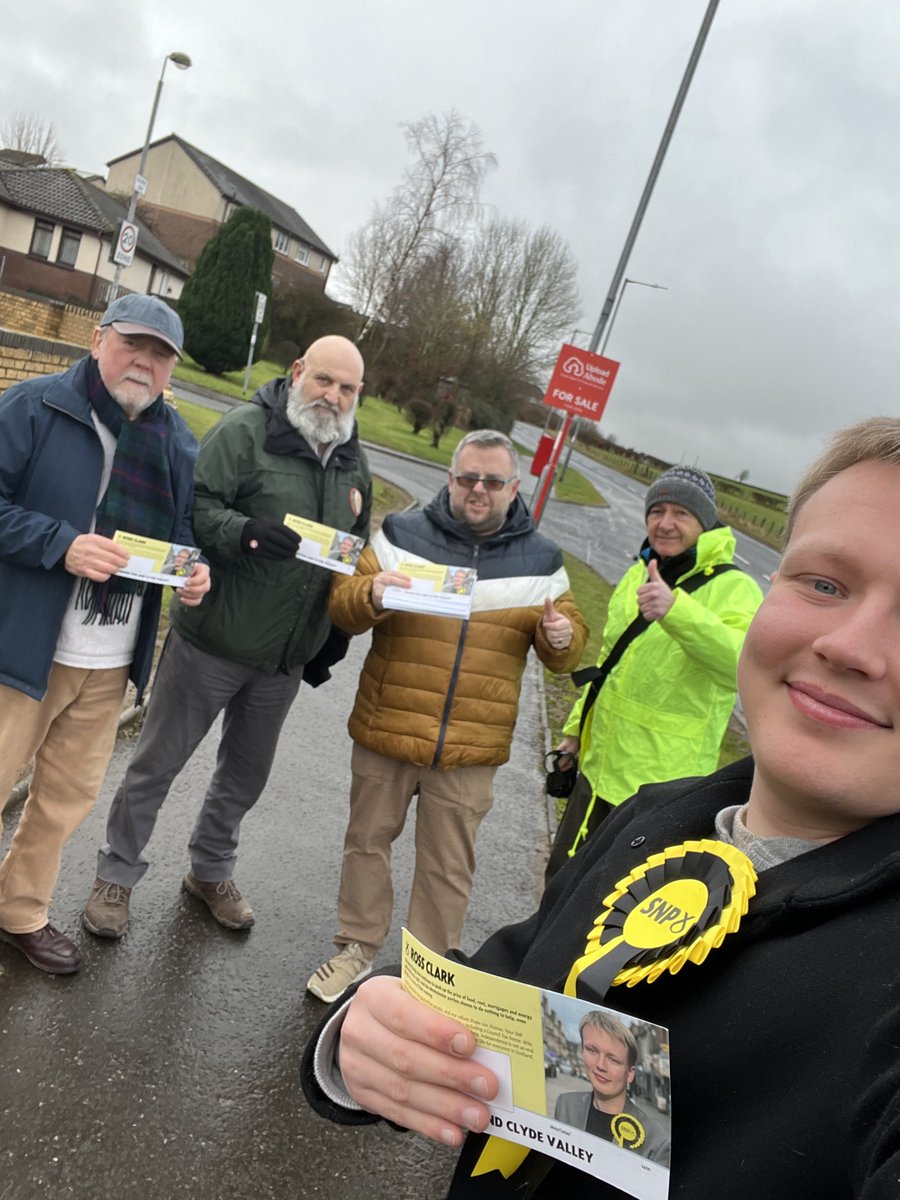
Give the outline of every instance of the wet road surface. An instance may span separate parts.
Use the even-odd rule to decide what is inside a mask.
[[[345,1131],[318,1119],[305,1106],[297,1081],[298,1054],[326,1008],[305,992],[306,977],[329,955],[348,793],[350,742],[344,728],[367,639],[358,639],[332,681],[316,691],[304,686],[285,727],[269,788],[244,825],[236,880],[256,911],[257,924],[245,934],[219,928],[200,904],[180,891],[188,838],[214,759],[217,734],[211,733],[173,788],[150,846],[151,869],[133,894],[131,928],[121,943],[97,939],[80,929],[80,912],[91,885],[106,812],[132,747],[120,741],[98,807],[68,845],[51,918],[81,944],[85,963],[79,975],[53,978],[37,971],[7,945],[0,950],[0,1200],[129,1200],[133,1197],[251,1200],[317,1197],[362,1200],[440,1196],[454,1159],[452,1151],[381,1127]],[[543,746],[538,671],[532,666],[526,677],[512,760],[497,773],[495,806],[481,828],[478,871],[463,948],[470,951],[498,926],[532,911],[548,821],[538,768]],[[411,830],[406,830],[395,851],[396,925],[380,962],[396,961],[412,863]]]

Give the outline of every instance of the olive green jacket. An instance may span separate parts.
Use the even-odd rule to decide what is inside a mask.
[[[205,652],[272,673],[305,664],[316,655],[331,630],[327,604],[333,576],[330,570],[297,560],[268,561],[247,555],[241,550],[241,532],[248,519],[260,517],[282,522],[288,513],[367,538],[372,500],[372,484],[367,460],[356,435],[333,451],[325,464],[284,418],[284,405],[289,380],[282,378],[265,385],[249,403],[229,411],[204,439],[196,466],[193,523],[197,543],[210,562],[212,586],[201,607],[173,606],[173,623],[181,636]]]

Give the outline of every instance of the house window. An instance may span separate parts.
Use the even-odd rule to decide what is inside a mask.
[[[326,273],[328,266],[328,261],[325,256],[320,255],[318,261],[318,269],[320,273]]]
[[[49,259],[52,239],[55,228],[54,224],[36,219],[29,253],[36,258]]]
[[[308,247],[298,243],[298,247],[295,256],[296,261],[304,265],[308,264],[310,255]]]
[[[288,235],[280,231],[275,231],[273,243],[276,251],[287,254],[290,244],[290,239]]]
[[[56,260],[58,264],[74,268],[77,258],[82,235],[79,231],[67,228],[63,228],[62,234]]]

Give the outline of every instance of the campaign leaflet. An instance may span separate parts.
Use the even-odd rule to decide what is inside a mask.
[[[507,1173],[523,1159],[523,1150],[547,1155],[608,1182],[640,1200],[666,1200],[669,1193],[670,1120],[669,1030],[610,1008],[482,972],[437,955],[403,929],[402,985],[415,999],[467,1025],[479,1042],[474,1056],[495,1074],[501,1089],[490,1105],[490,1138],[479,1162],[481,1170],[500,1169]]]
[[[392,586],[385,588],[382,602],[385,608],[468,619],[471,613],[473,594],[478,575],[475,569],[419,561],[402,561],[393,569],[398,573],[406,575],[412,580],[410,589]]]
[[[287,513],[283,523],[300,535],[301,541],[296,556],[303,561],[341,573],[352,575],[365,544],[365,538],[350,533],[320,524],[308,519]]]
[[[139,536],[122,531],[116,531],[112,540],[130,552],[128,564],[117,572],[117,576],[149,583],[161,584],[179,588],[186,584],[194,566],[201,556],[200,548]]]

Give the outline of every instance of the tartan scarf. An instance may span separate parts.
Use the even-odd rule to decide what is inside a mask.
[[[85,375],[89,402],[98,419],[117,439],[109,482],[95,512],[95,532],[110,538],[117,530],[168,541],[174,528],[175,507],[167,442],[170,434],[161,395],[134,420],[128,420],[120,406],[106,389],[94,358],[87,358]],[[114,576],[100,584],[81,578],[74,606],[87,611],[83,624],[126,624],[130,618],[134,596],[143,596],[146,584]]]

